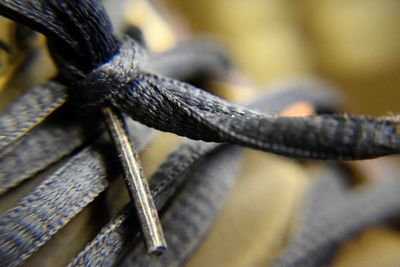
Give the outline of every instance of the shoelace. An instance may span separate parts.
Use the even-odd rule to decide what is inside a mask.
[[[360,159],[399,153],[398,116],[389,116],[376,118],[346,115],[314,116],[299,118],[284,118],[258,113],[246,108],[232,104],[187,84],[165,77],[141,70],[138,63],[142,54],[140,45],[132,39],[126,38],[121,44],[113,34],[110,23],[100,1],[87,0],[73,1],[8,1],[4,0],[0,2],[1,14],[42,32],[48,37],[50,48],[59,67],[61,76],[70,87],[70,94],[79,96],[77,101],[87,105],[105,104],[111,105],[140,122],[163,131],[168,131],[195,139],[201,139],[207,141],[236,143],[288,156],[321,159]]]
[[[370,226],[377,225],[393,218],[397,217],[400,209],[400,183],[397,175],[390,172],[383,177],[379,177],[379,181],[377,181],[364,188],[356,190],[350,188],[348,175],[334,166],[329,166],[318,173],[316,181],[311,187],[308,194],[301,213],[301,217],[300,228],[287,249],[277,260],[273,266],[287,267],[304,266],[316,267],[328,264],[332,259],[341,243]]]
[[[124,124],[117,122],[121,116],[112,114],[114,108],[123,112],[139,122],[163,131],[168,131],[194,139],[216,142],[231,142],[288,156],[322,159],[353,159],[374,157],[398,152],[399,138],[397,123],[399,117],[385,117],[374,119],[366,117],[344,116],[305,117],[295,119],[264,115],[226,102],[203,91],[169,78],[143,71],[138,62],[142,61],[144,53],[139,44],[128,37],[119,42],[113,34],[111,24],[101,4],[95,1],[57,2],[36,3],[34,7],[28,3],[4,1],[4,13],[22,22],[32,19],[37,29],[47,35],[51,51],[60,71],[60,77],[69,85],[71,97],[75,103],[83,107],[105,107],[104,112],[120,153],[124,155],[122,158],[128,190],[139,212],[150,253],[160,253],[164,250],[165,244],[157,214],[150,211],[155,209],[151,197],[135,152],[129,145],[128,137],[120,138]],[[59,13],[64,14],[65,19],[54,20]],[[43,20],[42,12],[48,16],[48,20]]]
[[[182,183],[195,183],[198,187],[201,182],[206,187],[208,182],[213,186],[219,185],[226,189],[226,182],[236,178],[231,176],[232,162],[236,165],[240,163],[238,158],[239,154],[225,145],[191,141],[187,141],[172,152],[150,180],[152,191],[156,202],[157,208],[162,210],[166,203],[180,187]],[[179,204],[174,208],[169,208],[165,219],[162,213],[161,220],[165,226],[167,240],[175,240],[170,243],[170,249],[159,259],[148,259],[147,255],[143,254],[143,246],[131,251],[125,260],[127,265],[142,266],[141,263],[147,266],[181,266],[198,246],[207,230],[216,215],[216,207],[219,203],[209,203],[208,209],[198,210],[197,203],[201,207],[203,202],[214,197],[213,193],[222,194],[215,189],[202,194],[199,200],[193,192],[186,201],[190,207],[182,210]],[[96,237],[72,262],[70,266],[90,265],[103,266],[110,266],[120,262],[121,255],[130,250],[132,240],[139,235],[139,228],[132,228],[132,221],[135,221],[135,215],[128,206],[118,215],[106,226],[100,232]],[[250,106],[266,112],[276,113],[282,110],[283,108],[299,101],[305,101],[313,104],[317,109],[332,110],[332,102],[326,101],[333,96],[331,92],[321,89],[301,88],[293,86],[267,94]],[[191,210],[197,210],[198,216],[203,217],[204,221],[198,220]],[[198,177],[198,172],[202,173],[200,182],[193,176]],[[211,154],[215,164],[211,164],[208,158]],[[191,226],[197,228],[186,231],[184,229]],[[225,178],[221,178],[220,171],[224,172]],[[176,216],[168,215],[171,213],[180,215]],[[208,164],[202,164],[205,159]],[[223,181],[220,182],[214,181],[215,179]],[[189,223],[183,225],[182,222]]]
[[[292,156],[319,158],[359,158],[379,156],[398,152],[397,117],[385,117],[377,119],[348,116],[325,116],[294,119],[290,118],[279,118],[272,116],[267,116],[225,102],[204,92],[179,82],[153,74],[145,73],[133,74],[136,79],[128,80],[129,85],[124,85],[127,81],[98,80],[108,85],[116,83],[122,88],[128,89],[121,94],[112,92],[108,95],[96,94],[99,89],[96,83],[92,88],[90,82],[84,81],[82,90],[87,87],[93,89],[89,94],[85,92],[76,98],[82,101],[87,94],[90,98],[98,99],[101,104],[104,100],[130,114],[135,111],[134,118],[151,126],[208,141],[227,141],[247,145],[265,150]],[[93,20],[101,20],[105,19],[100,3],[93,1],[75,1],[73,8],[63,1],[43,3],[39,1],[33,4],[14,1],[1,1],[0,5],[4,7],[1,12],[22,22],[33,20],[32,26],[48,35],[50,43],[57,43],[61,47],[67,46],[83,57],[87,56],[100,57],[107,54],[102,47],[107,47],[114,52],[111,37],[104,38],[105,46],[101,46],[103,51],[91,51],[84,46],[80,47],[70,40],[71,33],[61,32],[56,34],[64,25],[60,26],[61,20],[47,19],[43,14],[52,16],[60,12],[64,14],[62,8],[70,8],[78,13],[71,12],[75,18],[69,18],[81,25],[76,25],[80,33],[90,34],[89,28],[97,26],[89,21],[87,25],[79,15],[80,7],[85,7],[93,8]],[[156,121],[157,117],[163,119],[173,119],[176,125],[166,125],[165,121]],[[106,62],[100,60],[86,61],[81,62],[97,65]],[[111,66],[103,66],[95,69],[100,73]],[[85,38],[84,42],[90,42],[88,35],[81,35],[78,39]],[[179,113],[174,114],[167,109],[171,107],[176,108]],[[73,74],[81,74],[67,71],[64,78]],[[133,41],[127,41],[134,46],[138,44]],[[55,23],[47,28],[45,24]],[[106,34],[102,30],[94,34],[102,33]],[[135,67],[132,62],[126,64]],[[111,33],[109,27],[105,32]],[[32,16],[26,16],[30,11]],[[94,48],[93,44],[86,44]],[[142,96],[144,102],[139,101]],[[39,13],[45,10],[49,12]]]
[[[12,103],[0,119],[5,122],[5,129],[9,125],[16,128],[7,131],[14,135],[5,142],[5,149],[0,161],[0,165],[4,167],[0,173],[3,192],[14,186],[53,163],[58,161],[64,156],[85,143],[89,139],[94,137],[92,133],[98,131],[96,123],[76,117],[67,116],[68,109],[62,112],[58,111],[51,115],[49,120],[42,124],[39,123],[46,118],[54,111],[57,101],[64,102],[66,97],[66,92],[64,87],[54,82],[49,83],[27,91],[16,102]],[[183,79],[194,79],[198,76],[205,76],[209,70],[214,70],[211,76],[224,72],[227,66],[224,53],[214,45],[207,43],[183,43],[165,54],[155,54],[149,56],[146,65],[150,68],[156,68],[160,72],[169,73]],[[80,195],[72,189],[65,189],[65,182],[60,181],[53,183],[60,176],[67,178],[73,176],[75,171],[70,172],[64,169],[46,182],[39,192],[47,192],[47,197],[43,198],[50,200],[64,190],[71,193],[66,195],[67,199],[83,198],[76,213],[72,212],[72,217],[91,201],[90,197],[85,200],[85,196]],[[39,201],[43,204],[37,206],[44,208],[48,216],[44,216],[44,222],[63,220],[54,231],[44,232],[35,249],[30,240],[26,240],[25,247],[28,251],[26,258],[30,255],[56,232],[68,222],[70,217],[68,212],[60,217],[54,217],[45,207],[43,200],[36,192],[29,198],[32,202]],[[71,160],[66,167],[76,167],[82,171],[80,163],[84,162],[91,166],[102,165],[94,146],[81,155]],[[135,135],[140,137],[136,142],[148,138],[148,131],[141,137],[139,126],[132,125]],[[31,213],[22,211],[13,217],[18,221],[17,216],[21,218],[32,218]],[[4,253],[5,262],[17,263],[10,254]],[[189,67],[184,73],[176,72],[176,65]],[[4,233],[10,227],[16,231],[15,225],[8,225],[4,223]],[[16,115],[19,111],[29,112],[29,117]],[[46,183],[51,183],[56,191],[52,192]],[[89,177],[101,175],[93,170]],[[99,190],[95,182],[92,186],[94,191]],[[97,156],[87,161],[94,152]],[[21,244],[21,248],[17,254],[24,254]],[[104,188],[104,181],[101,187],[100,193]],[[75,187],[83,187],[78,182]],[[43,229],[48,229],[44,224]],[[63,205],[68,208],[68,204]]]
[[[3,215],[0,220],[1,224],[0,231],[3,240],[13,240],[20,235],[18,249],[5,243],[0,246],[2,261],[14,265],[22,262],[31,255],[59,230],[105,188],[112,178],[107,170],[111,162],[106,160],[101,152],[93,145],[81,151],[60,167],[57,172],[45,179],[43,183],[27,197],[17,203],[16,207]],[[165,203],[177,188],[185,179],[190,177],[192,172],[187,173],[193,164],[197,164],[197,160],[207,155],[216,145],[210,144],[198,144],[193,141],[193,145],[184,145],[176,150],[151,180],[152,184],[156,184],[154,192],[157,203]],[[121,256],[122,252],[132,240],[132,234],[126,234],[121,228],[129,232],[135,231],[131,222],[135,215],[126,208],[131,219],[127,221],[123,212],[124,221],[119,216],[110,224],[111,230],[102,230],[107,235],[101,234],[92,242],[96,245],[89,245],[75,262],[79,262],[83,259],[88,263],[95,262],[107,267],[110,262],[115,262]],[[332,93],[321,90],[313,90],[309,87],[301,88],[294,86],[269,94],[256,105],[270,112],[276,112],[296,101],[307,101],[315,104],[326,110],[332,108]],[[60,208],[46,208],[49,201],[53,202],[52,207],[63,207],[68,210],[63,212]],[[57,143],[52,143],[50,154],[58,150]],[[31,152],[34,147],[29,146],[24,148]],[[48,224],[53,225],[52,230],[48,232]],[[139,132],[136,127],[133,131],[137,136]],[[24,238],[27,233],[34,238]],[[35,221],[36,228],[29,226]],[[115,225],[115,221],[125,224],[121,225]],[[35,203],[34,208],[28,203]],[[46,143],[39,143],[39,145],[46,145]],[[54,203],[54,199],[60,200]],[[112,236],[116,235],[116,241]]]
[[[31,175],[36,173],[80,146],[97,131],[99,118],[83,118],[71,114],[68,119],[62,119],[70,110],[61,111],[62,115],[50,115],[66,102],[68,97],[66,87],[55,81],[51,81],[47,83],[30,89],[7,107],[0,117],[1,134],[0,145],[0,166],[3,171],[0,175],[0,194],[6,190],[18,184]],[[181,44],[165,53],[150,55],[146,61],[146,68],[183,80],[195,79],[200,75],[210,76],[221,75],[227,71],[226,57],[217,46],[207,43],[189,43]],[[38,151],[34,159],[28,151]],[[186,68],[185,72],[177,72],[178,68]],[[49,117],[49,122],[40,124]],[[213,73],[206,73],[212,69]],[[14,170],[8,166],[15,166]],[[3,172],[10,169],[10,173]],[[95,119],[96,123],[91,122]]]

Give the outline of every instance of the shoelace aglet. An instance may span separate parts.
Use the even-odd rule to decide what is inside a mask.
[[[127,133],[124,121],[120,112],[108,107],[102,110],[105,117],[107,126],[118,151],[123,166],[124,174],[124,180],[132,201],[134,202],[141,225],[148,253],[151,255],[158,256],[164,253],[167,247],[159,217],[146,179],[142,175],[140,163],[136,158],[135,154]]]

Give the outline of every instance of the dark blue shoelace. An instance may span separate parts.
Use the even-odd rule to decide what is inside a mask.
[[[380,224],[398,216],[400,208],[400,181],[397,173],[387,173],[387,176],[379,177],[379,180],[361,189],[352,189],[349,184],[349,178],[347,174],[331,166],[325,168],[317,174],[316,180],[310,189],[300,214],[301,218],[299,228],[294,239],[273,266],[278,267],[288,267],[305,266],[312,267],[325,266],[331,261],[340,245],[351,237],[372,226]]]
[[[139,43],[127,36],[119,40],[114,34],[109,20],[100,0],[85,0],[63,1],[47,0],[25,1],[0,0],[0,13],[47,35],[50,50],[59,70],[59,75],[54,82],[27,93],[34,97],[21,98],[21,105],[15,102],[0,120],[0,167],[28,161],[27,168],[0,178],[2,190],[6,190],[67,155],[74,149],[93,139],[93,135],[81,135],[79,124],[67,122],[63,127],[67,126],[78,131],[71,137],[77,141],[68,146],[59,145],[68,135],[58,139],[57,131],[64,131],[48,122],[40,123],[69,97],[69,103],[77,108],[86,108],[88,113],[104,106],[112,106],[134,119],[156,129],[171,132],[191,138],[214,142],[225,142],[247,146],[292,157],[320,159],[360,159],[399,153],[400,149],[399,116],[390,116],[377,118],[348,115],[323,115],[295,118],[288,118],[269,115],[230,103],[185,83],[158,74],[159,69],[166,68],[166,75],[189,76],[194,74],[184,69],[175,73],[161,62],[151,63],[151,56]],[[103,190],[112,176],[107,171],[107,166],[114,163],[112,158],[104,159],[104,154],[92,149],[93,142],[73,156],[67,164],[61,167],[12,209],[0,217],[0,254],[2,261],[10,265],[20,264],[40,247]],[[140,231],[131,224],[135,219],[130,208],[115,218],[72,263],[84,263],[115,264],[129,243]],[[214,144],[193,143],[172,155],[154,177],[152,189],[159,207],[163,206],[185,179],[190,167],[215,148]],[[397,207],[390,198],[376,198],[374,194],[366,193],[362,203],[373,200],[385,211],[381,217],[375,208],[355,222],[351,221],[345,228],[349,230],[338,239],[343,239],[351,233],[351,229],[367,225],[374,217],[378,221]],[[48,160],[41,160],[21,152],[31,148],[40,151],[44,155],[59,149],[59,154]],[[209,66],[216,66],[213,60],[204,58],[203,64],[198,64],[197,74]],[[81,170],[81,176],[67,169],[69,163]],[[184,260],[191,252],[183,250],[175,260]],[[138,259],[139,255],[132,251],[131,257],[141,262],[149,259]],[[168,55],[164,55],[167,61],[179,67],[179,62],[168,59]],[[351,199],[345,201],[341,210],[346,211]],[[50,144],[55,145],[54,150],[43,150]],[[226,63],[218,59],[223,69]],[[216,209],[209,209],[210,214],[215,213]],[[60,200],[51,203],[49,198]],[[348,215],[338,212],[339,217]],[[189,64],[193,59],[187,56]],[[147,67],[154,64],[154,70]],[[61,193],[67,190],[71,195]],[[198,241],[201,235],[193,237]],[[312,251],[307,256],[313,257]]]
[[[262,114],[230,103],[189,85],[142,69],[140,63],[145,54],[140,44],[129,38],[117,39],[101,2],[96,0],[54,1],[16,1],[2,0],[0,13],[45,34],[48,38],[49,47],[60,72],[59,78],[68,86],[71,97],[76,104],[93,108],[110,105],[142,123],[154,128],[205,141],[234,143],[293,157],[321,159],[361,159],[399,153],[400,149],[399,116],[391,116],[374,118],[362,116],[344,115],[326,115],[295,118],[285,118]]]
[[[200,206],[205,202],[207,193],[203,192],[200,199],[191,200],[192,194],[188,194],[188,199],[181,200],[190,202],[191,209],[179,210],[168,208],[166,212],[180,215],[175,218],[167,218],[167,225],[173,224],[181,225],[181,221],[189,221],[191,225],[195,225],[199,231],[184,231],[185,225],[179,228],[166,226],[166,236],[175,236],[176,242],[172,243],[173,248],[171,252],[167,252],[166,259],[150,260],[146,254],[142,255],[138,252],[143,252],[143,247],[132,246],[132,241],[139,236],[139,228],[133,212],[128,206],[108,224],[84,250],[71,262],[70,266],[92,265],[101,266],[108,266],[115,265],[121,260],[121,256],[127,251],[133,250],[126,260],[126,264],[133,264],[144,263],[149,266],[161,266],[165,265],[180,266],[194,251],[200,243],[205,232],[215,217],[217,203],[209,203],[208,208],[198,215],[210,219],[202,221],[193,221],[196,217],[192,211],[197,202]],[[218,185],[223,186],[225,182],[235,178],[231,174],[232,167],[229,162],[233,160],[236,165],[241,163],[234,149],[224,145],[191,141],[186,141],[170,154],[150,180],[152,192],[155,198],[157,208],[161,210],[185,181],[203,186]],[[298,85],[291,87],[286,87],[281,90],[272,91],[250,105],[262,111],[276,113],[296,102],[303,101],[312,104],[318,109],[333,110],[332,102],[326,105],[328,99],[336,96],[329,91],[319,89],[302,88]],[[204,159],[209,162],[208,157],[215,152],[212,158],[216,164],[203,164]],[[226,171],[227,178],[217,178],[220,171]],[[216,191],[214,196],[210,191],[210,198],[220,196],[221,192]],[[214,181],[216,179],[222,179],[222,182]],[[201,180],[197,173],[202,173]],[[164,223],[164,214],[161,219]],[[180,243],[182,239],[187,242]],[[131,226],[135,224],[136,228]],[[207,173],[207,177],[203,176]]]

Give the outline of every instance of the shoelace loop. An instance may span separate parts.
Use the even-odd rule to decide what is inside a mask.
[[[94,108],[105,105],[109,105],[114,96],[123,90],[125,90],[133,84],[139,73],[139,63],[144,56],[142,49],[136,41],[127,36],[123,40],[120,48],[117,53],[113,55],[111,59],[103,64],[94,69],[87,74],[79,73],[81,78],[77,79],[72,78],[75,76],[68,75],[68,71],[73,74],[78,70],[67,62],[60,62],[60,64],[63,68],[60,72],[67,74],[63,78],[70,78],[67,82],[71,84],[70,89],[70,93],[71,101],[80,107],[87,108]]]

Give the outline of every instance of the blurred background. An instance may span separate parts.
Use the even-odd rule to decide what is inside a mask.
[[[317,76],[324,78],[343,90],[349,98],[348,110],[357,113],[364,113],[377,115],[400,111],[398,101],[400,94],[400,0],[329,0],[325,1],[313,0],[292,1],[288,0],[221,0],[217,1],[209,0],[194,1],[176,0],[153,0],[156,6],[163,9],[161,13],[176,25],[175,29],[181,29],[204,35],[213,35],[228,47],[238,68],[246,74],[260,88],[287,80]]]

